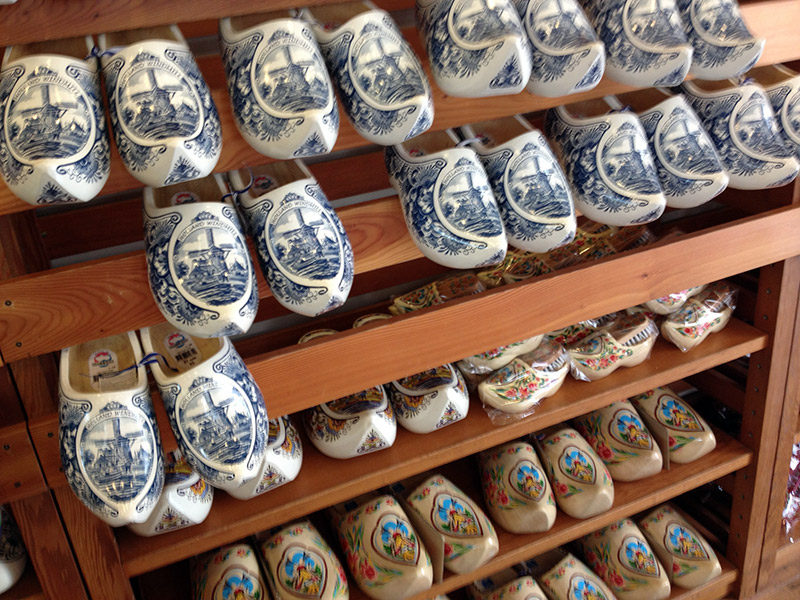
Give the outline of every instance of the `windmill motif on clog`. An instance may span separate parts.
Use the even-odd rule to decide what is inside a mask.
[[[619,559],[621,564],[637,574],[644,576],[658,578],[661,572],[660,565],[647,544],[642,540],[634,536],[629,536],[623,540],[619,550]]]
[[[675,555],[685,559],[702,560],[708,560],[709,556],[702,544],[688,526],[678,523],[673,523],[667,526],[664,541],[666,548],[671,551]]]
[[[559,462],[559,467],[562,472],[570,478],[582,484],[594,484],[595,480],[595,469],[593,461],[583,453],[580,449],[573,446],[567,446],[562,453]]]
[[[375,550],[390,560],[403,565],[415,565],[419,562],[420,552],[419,540],[408,521],[392,512],[381,517],[373,532],[372,543]]]
[[[325,560],[314,550],[303,546],[290,545],[284,552],[283,556],[277,567],[277,578],[281,587],[291,592],[296,596],[312,598],[322,598],[327,580]]]

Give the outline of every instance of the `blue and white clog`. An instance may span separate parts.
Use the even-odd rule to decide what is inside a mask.
[[[27,552],[18,528],[7,506],[0,506],[0,594],[3,594],[16,584],[23,575],[27,561]]]
[[[794,151],[796,157],[800,160],[800,74],[783,65],[778,64],[755,69],[746,75],[762,85],[770,100],[784,138]]]

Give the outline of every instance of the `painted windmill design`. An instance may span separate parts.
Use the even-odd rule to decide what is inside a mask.
[[[206,227],[205,232],[206,240],[205,247],[187,251],[183,257],[184,267],[188,272],[181,277],[181,285],[197,298],[214,305],[228,304],[233,300],[238,299],[244,292],[247,285],[248,269],[240,260],[235,260],[233,264],[229,264],[231,253],[236,251],[237,247],[233,242],[216,242],[214,238],[214,227]]]
[[[52,84],[45,83],[37,86],[40,90],[40,101],[31,107],[15,111],[13,117],[21,117],[23,122],[21,130],[17,133],[11,127],[10,136],[15,149],[27,159],[34,160],[45,158],[63,158],[73,155],[85,142],[88,134],[86,126],[80,124],[75,120],[67,121],[65,117],[68,111],[81,108],[75,100],[66,101],[59,98],[59,94],[51,94]]]
[[[694,0],[694,4],[697,8],[697,19],[702,24],[704,29],[723,40],[745,40],[750,38],[750,34],[740,16],[732,0]]]
[[[294,219],[295,223],[291,228],[284,230],[277,234],[276,250],[280,263],[284,265],[297,275],[312,278],[323,278],[335,275],[338,270],[338,245],[336,240],[332,235],[326,222],[321,216],[311,211],[305,211],[297,207],[287,212],[284,222]],[[308,212],[312,213],[317,219],[306,221]]]
[[[133,446],[135,441],[145,436],[145,432],[140,429],[134,429],[123,434],[121,430],[121,420],[115,417],[112,421],[112,435],[108,437],[93,437],[89,441],[96,449],[97,453],[85,468],[91,475],[96,484],[115,500],[127,500],[134,497],[145,481],[150,462],[146,449],[142,448],[138,452],[134,452]]]
[[[561,0],[548,0],[541,5],[536,14],[537,36],[539,40],[557,48],[573,48],[594,41],[591,32],[587,30],[587,25],[579,13],[570,9],[574,6]]]
[[[471,42],[487,42],[502,36],[508,26],[504,17],[504,11],[502,5],[486,0],[474,0],[458,14],[460,24],[457,29],[462,37]]]
[[[485,187],[474,182],[474,172],[469,170],[457,178],[461,181],[465,181],[466,185],[454,190],[448,190],[445,205],[445,212],[450,220],[459,227],[469,231],[481,232],[488,235],[492,235],[492,220],[487,217],[484,200],[484,193]],[[454,186],[455,182],[450,185]]]
[[[374,57],[363,62],[363,71],[359,78],[363,86],[374,96],[376,100],[385,104],[389,104],[405,100],[422,92],[420,80],[410,68],[405,69],[401,66],[404,56],[403,50],[393,43],[389,49],[385,47],[383,38],[378,37],[370,43]]]
[[[564,196],[565,188],[560,185],[551,183],[551,178],[554,174],[555,170],[551,161],[537,153],[533,153],[525,164],[525,174],[515,179],[514,183],[516,188],[514,198],[526,210],[537,213],[537,216],[543,216],[556,218],[565,216],[569,214],[569,209],[560,201]]]
[[[661,141],[667,161],[677,168],[687,172],[709,173],[719,171],[716,161],[709,157],[709,148],[702,142],[702,132],[699,126],[689,119],[684,118],[677,121],[664,133]]]
[[[264,86],[264,95],[269,98],[270,102],[280,109],[295,112],[312,108],[319,108],[325,105],[325,96],[318,90],[314,90],[309,80],[309,69],[316,65],[314,59],[300,60],[292,56],[292,46],[287,44],[282,46],[277,53],[282,53],[285,63],[269,70],[267,82]]]
[[[652,166],[645,163],[642,155],[643,151],[638,143],[639,139],[634,130],[625,132],[610,146],[604,150],[603,155],[606,170],[617,184],[632,192],[652,194],[660,191],[655,181],[655,174]]]
[[[130,125],[142,135],[148,138],[161,139],[172,136],[187,135],[193,131],[197,122],[198,114],[196,109],[183,98],[178,107],[174,103],[176,94],[183,92],[183,86],[178,83],[159,84],[157,73],[158,69],[151,68],[142,70],[145,80],[140,91],[130,93],[129,102],[124,109],[124,113]]]
[[[231,395],[217,400],[210,391],[205,391],[198,396],[192,407],[195,414],[191,419],[196,429],[189,430],[189,438],[192,444],[202,449],[203,454],[215,460],[226,463],[237,462],[241,459],[242,452],[247,450],[250,439],[250,420],[247,415],[235,411],[233,419],[229,414],[230,410],[240,403],[235,395]]]
[[[634,34],[649,43],[660,45],[674,45],[685,43],[679,32],[679,26],[676,20],[674,4],[670,1],[658,0],[640,0],[631,6],[630,17]]]
[[[740,140],[749,148],[759,153],[781,157],[786,156],[788,152],[784,143],[777,133],[777,126],[766,102],[756,102],[751,103],[739,116],[736,120],[737,127],[734,128]]]

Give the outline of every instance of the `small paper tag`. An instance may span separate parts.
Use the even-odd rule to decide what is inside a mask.
[[[89,358],[88,365],[92,388],[99,392],[112,391],[134,387],[137,372],[135,368],[123,373],[119,373],[120,370],[116,353],[108,349],[100,349],[93,353]]]
[[[200,363],[201,357],[200,353],[191,337],[179,331],[174,331],[166,336],[164,340],[164,344],[169,354],[176,363],[189,367],[195,366]]]
[[[199,197],[195,193],[188,191],[183,191],[175,194],[171,197],[170,201],[173,206],[178,206],[195,202],[199,202]]]

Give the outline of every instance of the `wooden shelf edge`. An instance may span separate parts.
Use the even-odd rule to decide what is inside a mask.
[[[793,543],[788,536],[783,536],[781,542],[781,543],[776,552],[775,564],[774,569],[776,571],[784,567],[791,565],[797,566],[800,562],[800,540],[798,540]]]

